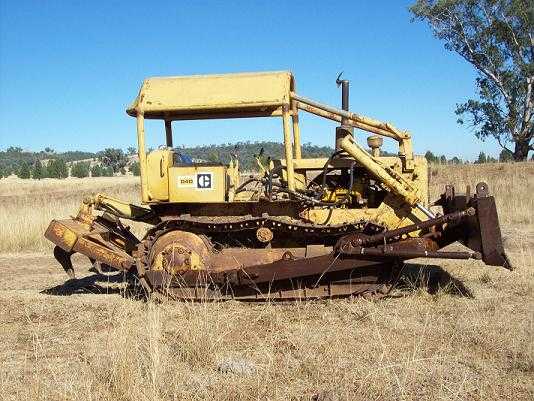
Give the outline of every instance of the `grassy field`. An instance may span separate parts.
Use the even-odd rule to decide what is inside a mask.
[[[487,267],[477,261],[412,261],[408,266],[404,285],[385,300],[373,302],[362,299],[283,304],[203,303],[166,302],[160,305],[135,299],[122,290],[121,276],[104,277],[96,275],[83,257],[74,259],[81,280],[64,287],[64,276],[49,253],[51,247],[41,236],[51,218],[74,214],[82,198],[96,190],[128,200],[138,199],[138,178],[119,178],[29,182],[0,179],[0,359],[0,393],[5,400],[35,399],[58,400],[318,400],[483,400],[490,399],[529,400],[534,398],[534,182],[534,163],[433,167],[431,189],[434,198],[448,182],[456,183],[458,191],[483,179],[496,196],[505,244],[516,270]]]

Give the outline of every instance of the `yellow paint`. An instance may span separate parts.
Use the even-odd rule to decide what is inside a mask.
[[[135,116],[141,111],[146,118],[189,119],[213,118],[212,114],[237,114],[282,115],[282,105],[289,104],[293,78],[290,72],[262,72],[256,73],[162,77],[149,78],[144,81],[137,97],[127,110],[128,115]]]
[[[226,199],[227,188],[226,177],[226,167],[222,166],[198,165],[183,167],[171,167],[169,170],[169,202],[176,202],[201,203],[224,202]]]
[[[413,206],[420,201],[416,190],[409,181],[405,180],[401,175],[395,175],[377,160],[355,143],[354,139],[351,135],[347,135],[341,142],[341,147],[362,166],[364,167],[381,182],[404,199],[408,203]]]
[[[141,194],[142,202],[145,203],[149,201],[148,192],[147,173],[147,165],[145,144],[145,140],[144,117],[142,111],[138,111],[136,120],[137,124],[138,150],[139,161],[140,167],[141,189]]]
[[[285,159],[273,160],[268,168],[284,167],[280,173],[281,180],[291,190],[304,190],[309,183],[308,173],[321,171],[327,161],[326,157],[302,159],[300,148],[301,143],[298,113],[299,108],[336,121],[342,117],[336,109],[318,104],[312,106],[304,104],[295,93],[295,82],[290,72],[254,73],[151,78],[144,81],[139,94],[127,111],[129,115],[137,117],[137,126],[143,202],[147,203],[183,202],[194,203],[254,201],[258,198],[253,192],[234,193],[239,184],[239,164],[233,158],[228,166],[199,165],[185,166],[173,166],[171,149],[156,150],[147,155],[145,149],[144,118],[166,120],[267,116],[282,116]],[[343,148],[352,157],[333,159],[329,168],[347,168],[354,161],[365,168],[380,182],[392,192],[385,202],[376,209],[366,209],[364,203],[360,202],[362,207],[351,209],[345,206],[333,210],[322,207],[313,208],[305,212],[310,221],[333,224],[364,219],[370,219],[393,228],[425,218],[419,211],[412,207],[417,203],[426,204],[428,197],[428,180],[426,159],[414,157],[410,134],[386,123],[350,112],[350,118],[344,118],[348,124],[375,134],[396,139],[399,144],[399,157],[372,157],[350,137],[345,138]],[[353,188],[337,188],[326,193],[322,201],[334,202],[348,196],[357,201],[362,201],[364,189],[356,176]],[[210,182],[208,187],[199,187],[198,174],[204,175],[203,182]]]
[[[300,216],[304,219],[316,224],[325,224],[334,225],[357,222],[361,220],[370,220],[376,213],[377,209],[367,208],[358,209],[338,208],[331,208],[329,209],[321,208],[311,209],[302,212]]]
[[[149,200],[150,202],[159,201],[169,201],[169,168],[172,162],[172,151],[165,149],[163,150],[155,150],[148,154],[147,159],[147,182],[148,186],[147,189]]]
[[[63,226],[62,233],[58,236],[61,236],[65,245],[72,249],[77,239],[77,237],[76,233],[67,228]],[[58,234],[60,233],[55,233]]]
[[[226,169],[226,174],[228,179],[227,197],[229,202],[233,202],[235,198],[235,192],[240,183],[239,162],[237,158],[232,157],[228,166]]]

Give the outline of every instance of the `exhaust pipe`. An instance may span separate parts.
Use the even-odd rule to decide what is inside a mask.
[[[342,140],[348,135],[353,136],[353,127],[347,124],[347,119],[344,117],[342,117],[340,126],[336,127],[335,140],[335,151],[338,152],[343,151],[341,144]],[[336,83],[339,88],[341,85],[342,93],[342,111],[349,111],[349,90],[350,84],[349,80],[341,79],[342,71],[336,79]]]

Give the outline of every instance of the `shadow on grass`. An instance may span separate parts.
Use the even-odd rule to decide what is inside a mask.
[[[70,279],[59,285],[45,289],[41,293],[43,294],[61,296],[68,296],[78,294],[119,294],[125,297],[134,298],[138,297],[139,288],[136,284],[137,280],[135,276],[131,274],[120,272],[115,274],[103,275],[92,269],[96,274],[80,278]]]
[[[125,298],[146,299],[146,295],[140,286],[137,277],[133,274],[120,272],[113,274],[101,274],[91,268],[92,275],[80,278],[70,279],[60,285],[45,289],[41,293],[49,295],[66,296],[77,294],[119,294]],[[429,265],[406,263],[398,282],[395,288],[402,292],[417,291],[424,291],[434,295],[440,293],[464,297],[473,298],[473,294],[464,284],[441,267],[436,265]]]
[[[451,295],[472,298],[474,297],[470,289],[466,287],[462,281],[453,276],[441,267],[437,265],[428,265],[409,263],[405,263],[402,274],[397,285],[397,289],[407,291],[422,290],[432,294],[436,294],[440,292]]]

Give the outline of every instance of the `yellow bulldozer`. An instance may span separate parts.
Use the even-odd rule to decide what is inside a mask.
[[[135,205],[100,194],[84,200],[75,219],[52,220],[44,236],[55,244],[54,255],[70,277],[75,278],[71,255],[76,252],[87,255],[99,272],[102,266],[133,273],[147,293],[165,294],[180,299],[303,299],[363,295],[382,297],[392,289],[401,274],[405,260],[419,257],[443,259],[479,259],[486,264],[510,268],[502,243],[495,202],[485,183],[479,183],[474,194],[456,194],[453,186],[447,186],[439,199],[429,203],[427,161],[413,153],[411,135],[388,124],[349,111],[349,82],[338,77],[337,83],[341,88],[341,109],[323,104],[297,94],[295,80],[290,72],[249,73],[149,78],[144,81],[138,95],[126,112],[136,119],[141,187],[141,205]],[[281,118],[284,158],[274,160],[258,154],[258,173],[247,177],[240,172],[238,156],[229,154],[229,164],[196,161],[173,146],[172,122],[184,120],[247,118],[253,117]],[[304,158],[301,151],[300,111],[337,122],[334,151],[328,158]],[[163,120],[166,145],[147,153],[145,142],[145,119]],[[125,224],[124,220],[142,221],[151,227],[142,238],[137,238]],[[398,156],[387,156],[380,154],[384,138],[398,142]],[[464,251],[439,250],[457,240],[466,246]],[[369,132],[366,149],[358,139],[355,130]]]

